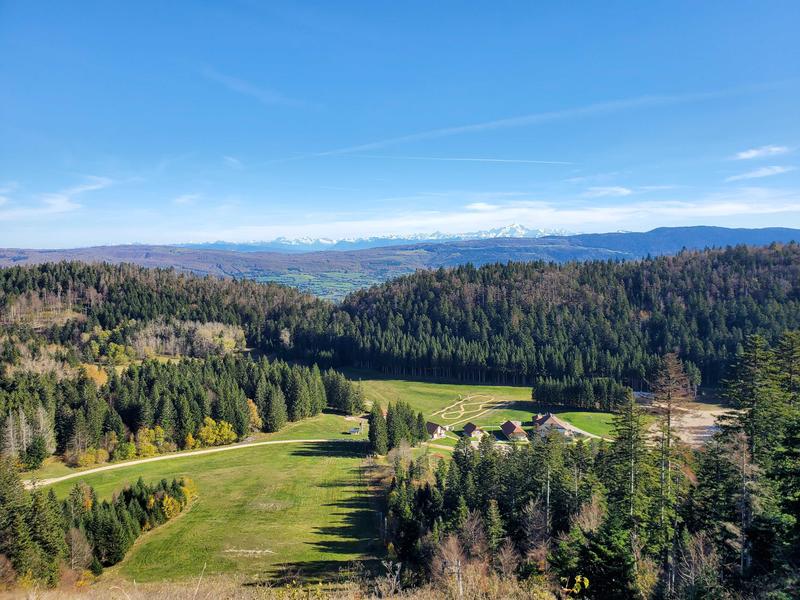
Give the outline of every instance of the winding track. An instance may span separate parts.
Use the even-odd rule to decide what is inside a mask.
[[[286,444],[334,442],[353,443],[363,441],[338,438],[331,439],[305,439],[277,440],[245,443],[191,451],[173,453],[117,463],[110,464],[79,471],[58,477],[38,480],[26,480],[23,484],[29,489],[35,486],[47,486],[67,480],[99,472],[117,469],[152,462],[190,457],[207,454],[260,446]]]

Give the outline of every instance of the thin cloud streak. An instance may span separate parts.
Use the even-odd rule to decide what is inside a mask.
[[[41,217],[69,212],[80,209],[82,205],[74,200],[74,197],[87,192],[99,190],[109,187],[114,183],[112,179],[104,177],[89,176],[84,183],[53,193],[44,193],[39,196],[40,204],[33,206],[25,206],[9,208],[0,212],[0,221],[7,221],[27,219],[33,219]],[[7,200],[1,204],[8,204]]]
[[[453,127],[440,128],[376,141],[317,153],[302,157],[319,157],[362,152],[407,143],[456,135],[502,129],[530,126],[557,120],[586,117],[640,108],[663,106],[702,101],[742,93],[743,89],[727,90],[669,95],[651,95],[592,104],[585,106],[544,112]]]
[[[734,156],[734,159],[739,160],[747,160],[772,156],[788,153],[791,149],[785,146],[768,145],[739,152]]]
[[[287,97],[275,91],[257,86],[243,79],[227,75],[219,72],[211,68],[205,68],[200,72],[204,77],[209,80],[220,84],[231,91],[254,98],[263,104],[269,106],[279,105],[293,107],[299,107],[308,106],[307,103]]]
[[[726,178],[725,182],[735,182],[735,181],[769,177],[790,172],[795,170],[795,167],[789,166],[766,166],[747,172]]]
[[[622,197],[632,195],[634,190],[620,186],[605,186],[601,187],[589,187],[583,195],[585,197],[593,198],[608,197]]]
[[[518,164],[568,165],[572,165],[576,163],[565,161],[518,159],[490,158],[476,157],[436,157],[414,156],[369,155],[354,155],[359,158],[407,160],[416,161],[436,161],[459,162],[505,163]]]

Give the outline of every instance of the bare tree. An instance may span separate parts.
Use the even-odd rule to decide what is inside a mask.
[[[676,459],[674,427],[678,409],[691,398],[691,385],[682,363],[676,353],[670,353],[664,356],[661,367],[651,387],[654,395],[654,401],[663,412],[659,424],[660,468],[659,512],[659,528],[662,538],[662,564],[666,577],[666,594],[669,598],[673,593],[675,585],[675,568],[674,553],[677,512],[674,480],[680,473],[680,469],[675,468]]]
[[[546,569],[547,556],[550,546],[550,530],[547,511],[545,506],[540,499],[532,499],[524,506],[522,514],[522,521],[524,533],[525,551],[528,558],[539,565],[540,570]]]
[[[677,590],[680,597],[689,599],[700,598],[701,593],[712,589],[718,585],[720,561],[715,545],[705,533],[701,532],[691,536],[686,544],[682,549],[678,562],[678,581]]]
[[[396,563],[390,560],[386,560],[381,562],[385,570],[384,576],[377,579],[376,584],[377,591],[381,598],[390,598],[395,596],[401,591],[400,578],[402,567],[402,563]]]
[[[459,539],[453,535],[448,535],[437,548],[433,558],[431,567],[433,579],[443,587],[452,590],[454,596],[460,599],[464,597],[464,590],[463,579],[466,561]]]
[[[469,557],[478,560],[482,560],[486,557],[488,550],[488,544],[486,536],[485,525],[482,517],[479,511],[475,510],[471,510],[461,527],[459,532],[459,536],[465,550]]]
[[[496,566],[499,573],[505,578],[509,579],[515,576],[520,562],[520,558],[518,552],[509,538],[505,539],[498,549],[496,555]]]
[[[66,540],[69,552],[69,565],[72,570],[82,570],[88,567],[92,561],[93,550],[84,533],[79,528],[71,527],[66,535]]]

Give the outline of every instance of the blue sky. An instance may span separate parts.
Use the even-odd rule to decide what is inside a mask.
[[[110,243],[268,240],[279,236],[346,237],[432,231],[463,232],[511,224],[581,231],[646,230],[661,225],[800,226],[800,4],[796,2],[412,2],[28,2],[0,3],[0,247],[67,247]]]

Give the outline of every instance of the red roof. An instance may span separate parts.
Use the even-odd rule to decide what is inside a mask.
[[[527,437],[526,432],[522,428],[520,422],[511,421],[507,421],[501,425],[501,430],[506,437],[517,436],[521,435]]]
[[[533,422],[536,427],[549,423],[553,426],[568,430],[573,429],[569,425],[565,423],[553,414],[548,412],[543,415],[538,415],[534,418]]]

